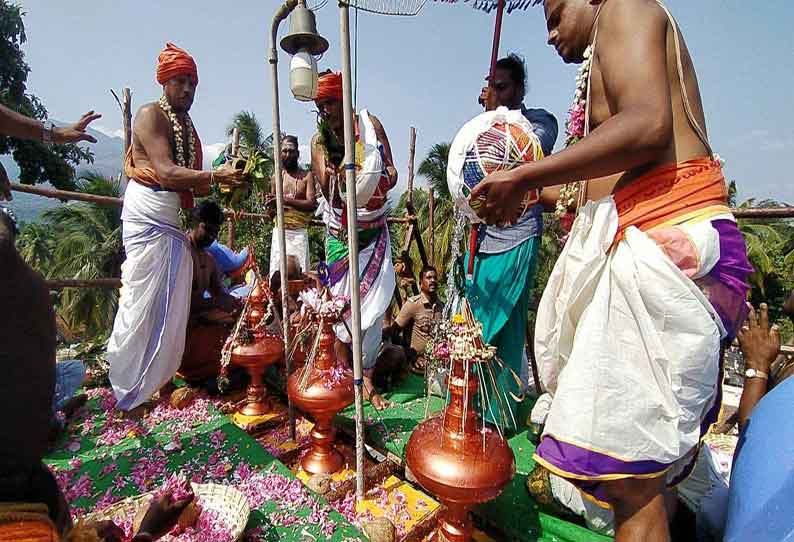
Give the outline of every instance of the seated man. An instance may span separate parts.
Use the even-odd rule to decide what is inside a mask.
[[[420,273],[420,294],[410,298],[402,307],[392,328],[395,344],[402,344],[406,347],[406,351],[410,364],[411,371],[417,374],[424,374],[426,367],[425,348],[433,330],[434,324],[440,320],[442,313],[442,306],[437,294],[438,279],[436,269],[431,266],[425,266]],[[402,332],[402,342],[398,339]]]
[[[221,349],[236,319],[236,315],[240,308],[240,300],[226,293],[223,287],[223,276],[214,259],[206,250],[215,240],[223,220],[223,215],[219,206],[213,201],[204,201],[191,211],[190,228],[187,233],[190,244],[193,261],[193,275],[190,311],[187,329],[185,349],[178,375],[190,383],[197,383],[217,376],[220,368]]]

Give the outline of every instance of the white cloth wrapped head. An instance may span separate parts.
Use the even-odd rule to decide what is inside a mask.
[[[509,170],[528,162],[539,160],[543,157],[541,144],[530,123],[519,110],[509,110],[503,106],[493,111],[482,113],[465,124],[457,133],[450,148],[447,172],[447,180],[454,202],[467,218],[473,222],[482,222],[469,200],[470,191],[489,174],[501,170]],[[539,192],[533,191],[525,202],[525,206],[539,198]]]

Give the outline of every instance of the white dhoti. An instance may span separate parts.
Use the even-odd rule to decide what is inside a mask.
[[[295,256],[298,260],[301,267],[301,271],[305,273],[310,270],[309,241],[308,229],[284,229],[285,234],[286,250],[288,256]],[[280,247],[279,234],[280,228],[274,227],[272,231],[272,235],[270,259],[270,268],[269,275],[272,276],[275,272],[279,270],[280,262]]]
[[[374,211],[359,210],[358,215],[360,245],[363,236],[368,235],[373,237],[366,246],[360,249],[358,258],[360,287],[363,369],[372,369],[375,365],[382,342],[382,326],[385,312],[390,306],[396,284],[396,279],[391,254],[389,231],[385,219],[385,208]],[[350,297],[349,255],[347,253],[347,244],[336,237],[342,229],[340,217],[322,201],[321,211],[328,228],[326,243],[326,255],[329,264],[330,286],[333,295],[338,296]],[[352,318],[349,311],[345,316],[345,324],[339,324],[334,328],[339,340],[348,343],[353,341],[348,329],[352,327]],[[340,253],[344,254],[341,258],[333,256]]]
[[[634,227],[627,228],[624,239],[613,245],[619,217],[612,196],[597,202],[589,202],[582,208],[543,294],[537,317],[535,350],[542,382],[553,397],[541,443],[536,452],[536,460],[551,471],[572,481],[598,499],[598,481],[666,475],[671,482],[692,460],[701,436],[701,425],[718,396],[720,340],[726,333],[719,316],[699,287],[678,268],[649,236]],[[716,234],[699,245],[705,252],[719,250]]]
[[[110,367],[109,375],[119,409],[130,410],[150,399],[152,395],[173,377],[179,367],[185,345],[185,336],[190,304],[190,293],[193,276],[193,265],[187,239],[181,230],[179,214],[180,203],[179,196],[173,192],[153,190],[131,180],[126,190],[122,215],[124,244],[126,259],[122,266],[122,284],[118,310],[108,344],[107,357]]]

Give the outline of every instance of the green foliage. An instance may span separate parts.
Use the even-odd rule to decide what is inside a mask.
[[[52,264],[52,257],[56,244],[56,240],[49,225],[38,223],[27,223],[22,225],[21,231],[16,242],[18,250],[22,258],[32,267],[37,270],[46,278],[49,276]]]
[[[782,320],[782,306],[794,288],[794,222],[790,219],[738,219],[738,224],[746,242],[748,258],[756,271],[749,278],[751,288],[750,301],[756,307],[763,301],[769,305],[771,318],[779,321],[784,341],[791,341],[794,337],[793,329],[788,320]],[[738,208],[773,208],[785,205],[774,200],[757,200],[751,198],[741,204]]]
[[[0,103],[17,112],[36,119],[44,120],[48,118],[46,109],[37,97],[27,92],[26,82],[31,69],[25,61],[21,46],[27,41],[23,20],[24,13],[19,5],[11,3],[6,0],[0,0],[0,90]],[[74,189],[75,168],[81,161],[93,162],[93,156],[90,151],[73,144],[59,145],[49,145],[36,141],[24,141],[0,135],[0,154],[11,154],[20,169],[19,181],[26,184],[49,181],[57,188]]]
[[[41,224],[25,224],[18,240],[19,252],[31,266],[49,278],[90,280],[98,278],[119,277],[123,254],[120,213],[120,208],[80,202],[72,202],[45,212]],[[118,303],[118,291],[114,289],[94,288],[67,288],[56,297],[56,311],[67,326],[89,338],[105,333],[112,325]],[[105,178],[97,173],[90,173],[79,180],[76,184],[78,191],[99,195],[119,197],[121,193],[119,182]]]

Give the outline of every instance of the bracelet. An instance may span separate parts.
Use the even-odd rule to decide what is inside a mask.
[[[42,142],[47,143],[53,143],[53,136],[54,136],[53,132],[54,124],[51,122],[42,122]]]

